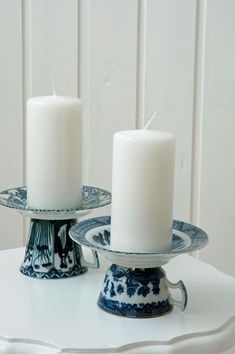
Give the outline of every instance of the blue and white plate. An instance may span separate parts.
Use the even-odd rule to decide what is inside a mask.
[[[27,187],[25,186],[5,190],[0,193],[0,205],[11,208],[16,209],[22,214],[31,218],[44,219],[50,220],[51,219],[55,220],[58,219],[67,219],[76,218],[87,213],[87,210],[102,207],[111,203],[111,193],[105,190],[99,188],[88,186],[84,186],[82,191],[83,195],[83,201],[81,209],[60,209],[56,210],[36,209],[30,208],[27,204]]]
[[[173,223],[172,246],[170,250],[164,253],[136,253],[116,251],[110,248],[110,230],[111,216],[106,216],[104,217],[99,217],[86,220],[75,225],[71,228],[69,233],[71,238],[76,242],[99,252],[105,255],[108,260],[115,264],[129,267],[142,268],[149,268],[161,266],[176,256],[185,253],[189,253],[204,247],[208,242],[207,234],[202,230],[195,226],[178,220],[174,220]]]

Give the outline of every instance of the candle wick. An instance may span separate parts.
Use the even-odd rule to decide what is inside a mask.
[[[54,72],[51,77],[52,83],[52,90],[54,97],[56,94],[55,85],[54,74]]]
[[[154,119],[156,119],[157,116],[159,112],[157,111],[154,112],[154,113],[146,124],[143,129],[145,130],[149,128],[149,127],[152,123]]]

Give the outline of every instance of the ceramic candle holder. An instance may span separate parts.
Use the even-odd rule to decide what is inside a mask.
[[[80,275],[87,271],[90,268],[98,268],[99,264],[98,257],[95,251],[92,252],[94,260],[93,263],[89,263],[84,259],[81,246],[72,241],[68,234],[69,229],[78,222],[76,219],[62,220],[45,220],[31,219],[28,241],[26,247],[24,260],[20,268],[21,273],[31,277],[45,279],[52,279],[65,278]]]
[[[77,218],[82,215],[86,214],[88,209],[97,208],[111,203],[111,193],[98,188],[85,186],[83,188],[83,205],[81,209],[75,210],[44,210],[32,209],[27,206],[27,191],[26,187],[19,187],[7,190],[0,193],[0,204],[4,206],[18,210],[23,215],[31,218],[28,240],[25,251],[25,256],[20,269],[21,273],[27,276],[40,279],[55,279],[66,278],[81,275],[90,268],[99,268],[99,263],[96,251],[92,249],[93,257],[93,263],[85,261],[82,251],[82,247],[70,239],[68,232],[71,227],[77,223]]]
[[[112,314],[122,316],[133,318],[146,318],[162,316],[172,311],[173,308],[176,304],[183,311],[186,307],[188,298],[186,288],[181,280],[174,284],[167,279],[165,272],[161,267],[171,259],[178,255],[194,251],[203,247],[207,244],[208,240],[206,233],[202,230],[192,225],[180,221],[174,220],[173,225],[173,231],[171,248],[168,252],[162,253],[137,253],[116,251],[110,248],[110,226],[111,220],[108,215],[107,217],[100,217],[86,220],[72,227],[69,233],[73,241],[88,247],[105,255],[108,260],[112,262],[111,267],[107,269],[103,283],[97,303],[100,308]],[[174,300],[169,289],[177,289],[181,291],[181,300]]]
[[[132,268],[124,267],[113,264],[107,269],[101,291],[97,303],[100,308],[112,314],[133,318],[144,318],[157,317],[168,313],[173,310],[173,305],[178,305],[183,311],[186,307],[187,303],[187,292],[182,280],[175,284],[170,283],[167,279],[164,271],[161,267],[151,268]],[[171,288],[179,288],[182,294],[182,300],[180,301],[173,300],[169,290]]]

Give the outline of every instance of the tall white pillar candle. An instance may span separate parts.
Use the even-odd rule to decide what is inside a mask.
[[[111,238],[111,248],[115,250],[130,252],[159,252],[166,251],[171,247],[172,230],[173,196],[174,171],[175,149],[175,139],[172,134],[164,132],[141,129],[143,130],[121,131],[114,134],[113,145],[113,166],[112,189]]]
[[[28,100],[27,105],[27,202],[30,207],[41,209],[71,209],[80,207],[82,202],[82,119],[81,102],[79,99],[54,95],[50,96],[35,97]]]

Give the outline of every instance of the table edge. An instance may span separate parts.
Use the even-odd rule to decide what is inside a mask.
[[[0,354],[12,352],[16,354],[42,354],[46,352],[48,354],[55,354],[59,353],[68,354],[87,354],[85,353],[94,354],[103,353],[107,354],[118,353],[130,354],[134,353],[139,354],[146,354],[146,349],[148,354],[158,353],[161,354],[188,354],[190,348],[190,354],[198,354],[198,350],[203,347],[203,354],[219,354],[235,346],[235,315],[221,326],[216,329],[205,332],[198,332],[176,337],[167,341],[148,341],[133,343],[118,347],[96,348],[63,348],[54,344],[38,340],[34,340],[23,338],[7,338],[3,336],[0,336]]]

